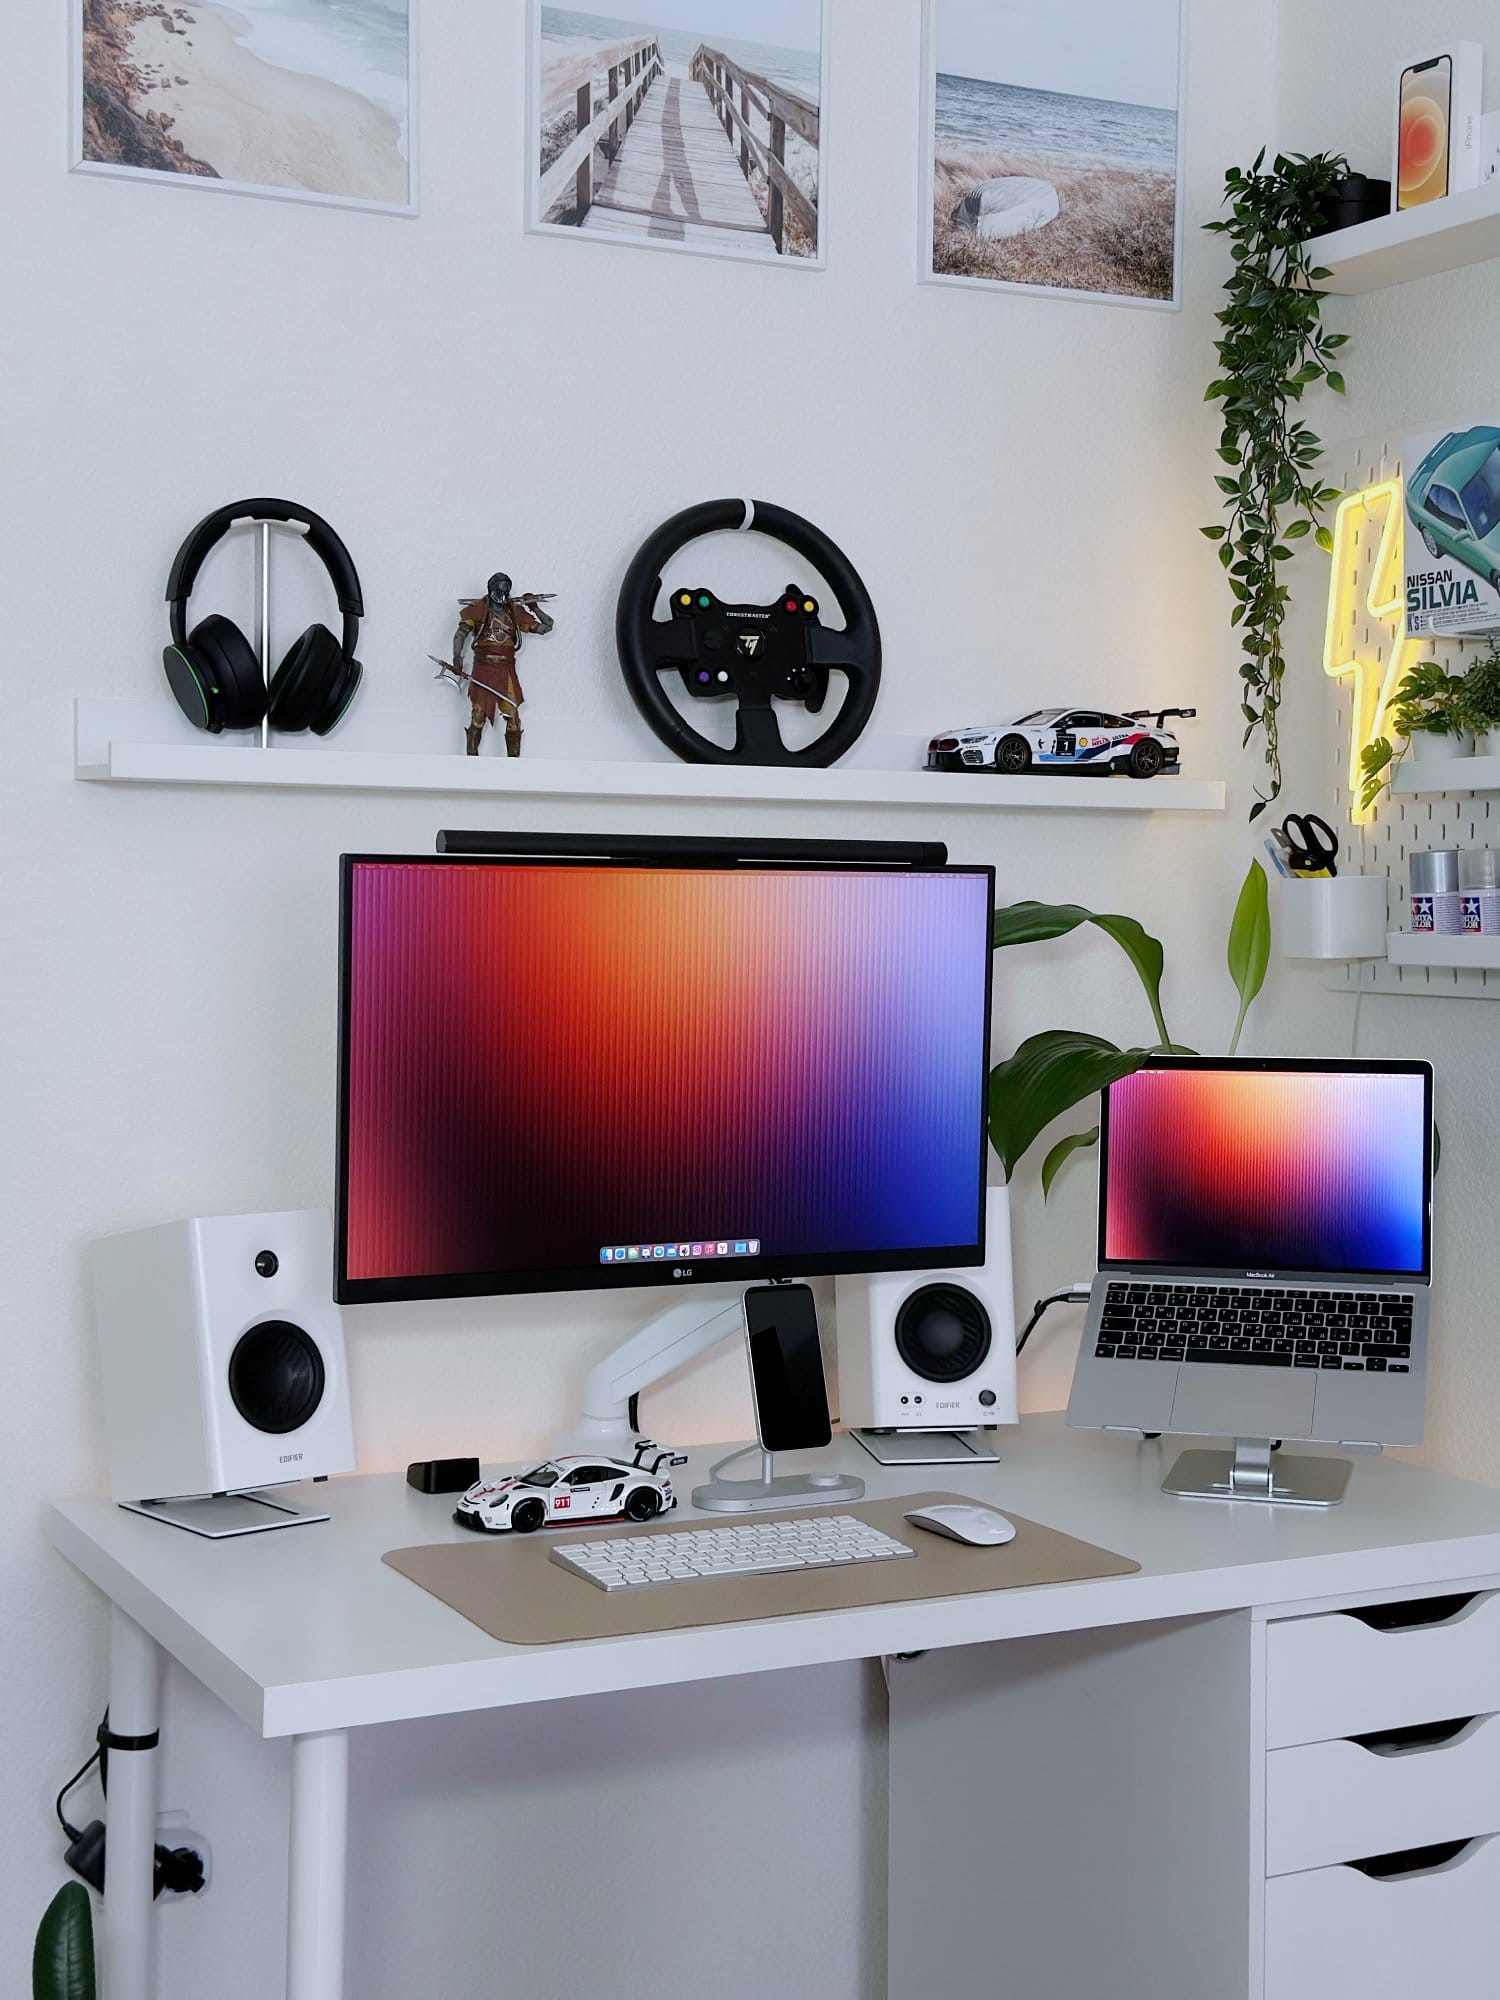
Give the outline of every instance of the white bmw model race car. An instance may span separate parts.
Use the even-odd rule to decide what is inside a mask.
[[[983,770],[1018,776],[1034,769],[1080,769],[1123,773],[1142,779],[1179,768],[1180,747],[1176,736],[1164,727],[1168,717],[1193,717],[1197,710],[1190,708],[1137,711],[1124,714],[1094,709],[1042,708],[1002,723],[945,732],[931,739],[926,768],[940,770]]]
[[[464,1526],[484,1532],[530,1533],[548,1525],[561,1526],[621,1518],[644,1523],[678,1505],[671,1479],[662,1468],[686,1462],[684,1456],[643,1441],[633,1463],[595,1456],[563,1456],[541,1463],[525,1473],[477,1483],[466,1492],[455,1511],[455,1519]]]

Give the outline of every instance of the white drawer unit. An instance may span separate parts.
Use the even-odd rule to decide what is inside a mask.
[[[1500,1839],[1487,1839],[1471,1843],[1453,1858],[1413,1873],[1376,1880],[1351,1867],[1333,1867],[1279,1877],[1266,1885],[1266,2000],[1335,2000],[1357,1995],[1359,2000],[1475,2000],[1496,1990],[1495,1903],[1500,1894]]]
[[[1342,1611],[1274,1621],[1267,1626],[1266,1679],[1267,1744],[1271,1750],[1403,1727],[1500,1711],[1500,1591],[1487,1591],[1460,1600],[1433,1598],[1406,1607],[1378,1606],[1364,1616]],[[1367,1618],[1427,1617],[1430,1622],[1397,1624],[1383,1630]]]
[[[1472,1719],[1442,1741],[1382,1744],[1378,1749],[1352,1740],[1307,1744],[1271,1752],[1267,1760],[1266,1823],[1266,1873],[1271,1876],[1316,1869],[1377,1855],[1500,1832],[1500,1715]]]

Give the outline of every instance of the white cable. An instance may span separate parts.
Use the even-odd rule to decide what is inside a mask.
[[[740,527],[740,532],[750,532],[755,526],[755,506],[752,500],[743,500],[742,504],[745,511],[745,517]]]

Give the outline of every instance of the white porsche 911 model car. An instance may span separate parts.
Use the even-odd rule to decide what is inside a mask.
[[[635,1464],[597,1456],[565,1456],[546,1461],[524,1473],[477,1483],[466,1491],[453,1517],[462,1525],[483,1532],[531,1533],[547,1525],[560,1526],[622,1518],[641,1524],[678,1505],[672,1482],[661,1467],[685,1462],[684,1457],[647,1445],[639,1450]]]
[[[1192,717],[1197,712],[1189,707],[1119,713],[1085,708],[1042,708],[1001,723],[946,732],[931,739],[926,768],[940,770],[985,770],[1018,776],[1035,769],[1072,769],[1124,773],[1141,780],[1178,769],[1180,749],[1177,737],[1164,727],[1168,717]]]

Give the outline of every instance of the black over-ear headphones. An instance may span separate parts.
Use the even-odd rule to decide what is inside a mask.
[[[167,678],[180,708],[195,726],[213,733],[257,727],[266,718],[280,731],[310,730],[320,736],[328,734],[344,716],[363,675],[354,651],[364,607],[359,579],[346,547],[328,523],[311,510],[281,499],[265,498],[237,502],[212,512],[192,530],[174,559],[167,586],[171,639],[162,656]],[[332,579],[343,620],[342,644],[322,623],[312,624],[291,647],[272,677],[268,692],[255,650],[233,620],[214,613],[187,632],[187,604],[204,559],[233,526],[268,522],[286,523],[300,528]]]

